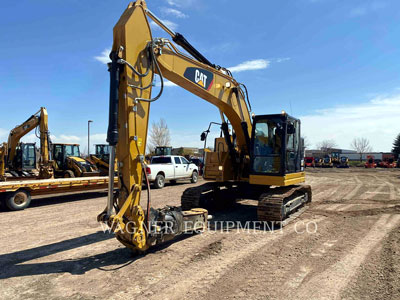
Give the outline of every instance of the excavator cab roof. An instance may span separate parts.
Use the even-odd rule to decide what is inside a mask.
[[[67,145],[80,146],[80,144],[70,143],[53,143],[53,145]]]

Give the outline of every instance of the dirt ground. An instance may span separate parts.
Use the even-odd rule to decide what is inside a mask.
[[[400,299],[400,170],[353,169],[323,169],[307,170],[307,182],[313,186],[313,202],[303,214],[281,230],[263,230],[255,223],[247,228],[234,228],[225,231],[212,229],[202,234],[186,236],[156,249],[144,256],[135,257],[110,234],[104,233],[100,224],[96,222],[96,216],[105,208],[106,194],[94,193],[33,200],[30,208],[24,211],[0,213],[0,286],[0,299],[227,299]],[[215,213],[214,220],[235,221],[231,224],[245,224],[245,220],[256,221],[256,205],[250,201],[243,201],[226,212]],[[191,184],[179,184],[152,191],[153,206],[179,205],[181,192]]]

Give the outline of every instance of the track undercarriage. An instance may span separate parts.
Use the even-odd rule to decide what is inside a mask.
[[[185,190],[181,198],[182,210],[188,210],[199,207],[209,209],[218,208],[222,209],[234,201],[241,199],[258,200],[257,215],[259,221],[280,223],[284,226],[287,219],[312,200],[311,187],[308,185],[294,185],[282,187],[271,187],[248,185],[243,185],[222,187],[216,183],[206,183],[196,187],[192,187]]]

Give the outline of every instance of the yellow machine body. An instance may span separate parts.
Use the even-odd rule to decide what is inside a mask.
[[[204,179],[222,183],[247,183],[268,186],[286,186],[305,182],[305,172],[300,172],[279,176],[250,175],[248,171],[251,162],[249,145],[252,134],[252,119],[241,84],[234,79],[228,70],[211,66],[182,53],[168,39],[153,39],[147,16],[175,39],[180,38],[149,11],[144,0],[139,0],[130,4],[120,18],[113,31],[113,44],[111,53],[110,120],[117,114],[118,141],[116,145],[116,156],[118,160],[119,184],[119,192],[118,197],[109,194],[109,201],[106,209],[97,219],[107,222],[114,230],[119,241],[130,248],[141,251],[146,250],[150,245],[145,219],[146,215],[140,204],[140,197],[142,185],[150,108],[150,103],[156,100],[158,96],[152,99],[152,84],[155,73],[167,79],[217,107],[220,113],[222,123],[226,125],[226,118],[235,134],[235,141],[232,137],[216,139],[214,152],[206,152]],[[108,141],[112,147],[114,132],[110,133],[110,124]],[[112,107],[116,96],[118,105],[116,112]],[[206,211],[198,211],[193,213],[205,217]],[[115,214],[108,214],[113,208],[117,209]],[[118,87],[113,89],[113,82],[118,82]],[[238,158],[233,159],[232,154],[233,149]],[[225,133],[229,132],[226,126]]]

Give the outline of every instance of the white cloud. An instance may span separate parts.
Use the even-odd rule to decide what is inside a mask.
[[[182,147],[194,147],[203,148],[204,146],[204,141],[200,140],[201,131],[197,134],[189,133],[185,131],[175,131],[171,130],[171,138],[172,144],[171,146],[175,148]],[[207,138],[207,147],[214,147],[214,140],[215,138],[220,136],[220,133],[216,126],[209,134]]]
[[[107,49],[106,49],[102,52],[100,56],[95,56],[94,58],[104,64],[106,64],[112,61],[110,60],[109,55],[111,51],[108,47]]]
[[[179,18],[187,18],[188,16],[179,10],[172,8],[162,7],[160,10],[163,15],[170,15]]]
[[[163,77],[163,81],[164,87],[175,87],[178,86],[174,83],[164,78]],[[154,79],[153,84],[155,84],[155,86],[159,87],[161,86],[161,82],[158,74],[155,74],[155,78]]]
[[[231,72],[240,72],[244,71],[253,70],[265,69],[269,66],[270,62],[269,60],[263,59],[258,59],[254,60],[246,61],[235,66],[228,68]]]
[[[278,58],[277,57],[276,62],[279,63],[291,60],[291,58],[289,57],[286,57],[282,58]]]
[[[81,153],[87,152],[87,135],[80,136],[72,135],[63,135],[65,134],[58,135],[50,134],[50,138],[53,143],[72,143],[81,144]],[[90,134],[91,153],[94,153],[94,144],[106,144],[106,133],[101,133],[99,134]],[[40,141],[38,137],[37,137],[35,133],[31,133],[21,138],[21,142],[28,143],[35,143],[38,148],[40,145]],[[5,130],[7,129],[0,128],[0,144],[7,141],[10,130]]]
[[[67,135],[61,134],[60,136],[56,136],[54,142],[71,143],[79,143],[81,140],[81,138],[77,136],[73,135]]]
[[[39,144],[40,142],[36,135],[34,133],[30,133],[32,134],[29,134],[25,136],[21,139],[22,142],[27,143],[35,143]]]
[[[187,7],[192,5],[196,2],[193,0],[166,0],[167,3],[172,6],[181,7]]]
[[[344,105],[325,109],[300,117],[302,124],[302,132],[310,141],[314,145],[323,140],[328,139],[333,139],[343,148],[349,149],[352,140],[356,137],[364,137],[369,139],[374,151],[390,151],[392,146],[393,140],[400,131],[399,123],[400,107],[400,94],[390,96],[381,96],[364,103]]]
[[[178,27],[178,24],[175,23],[171,21],[167,20],[161,20],[167,27],[175,31]],[[163,29],[159,26],[153,21],[152,22],[151,20],[150,25],[153,30],[160,30]]]
[[[57,143],[73,143],[80,144],[80,149],[82,154],[87,152],[87,135],[82,136],[70,135],[63,135],[63,134],[59,136],[51,135],[51,138],[52,142]],[[94,145],[97,144],[106,144],[106,136],[105,132],[100,134],[91,134],[90,137],[90,143],[91,153],[94,153]]]
[[[164,79],[164,82],[163,83],[165,87],[175,87],[178,86],[174,83],[170,81]]]

